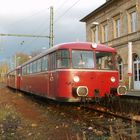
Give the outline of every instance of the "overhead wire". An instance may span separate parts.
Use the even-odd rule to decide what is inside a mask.
[[[67,0],[66,0],[56,9],[56,13],[61,7],[62,10],[62,7],[66,4]],[[34,41],[38,39],[39,38],[36,38],[32,39],[32,41],[28,44],[32,44],[33,42]],[[43,30],[40,34],[43,34],[45,29],[45,31],[50,28],[48,27],[44,29]],[[47,20],[49,18],[48,16]],[[41,26],[42,28],[42,25]]]
[[[77,4],[79,4],[77,3],[81,0],[78,0],[73,4],[61,15],[54,21],[54,24],[57,22],[64,16]]]
[[[49,9],[49,7],[46,8],[42,10],[39,10],[38,12],[36,12],[33,14],[27,17],[20,19],[10,24],[10,25],[16,24],[16,23],[32,17],[35,16],[41,13],[41,12],[43,12]],[[37,27],[37,30],[34,31],[32,34],[36,34],[39,28],[40,29],[40,27],[42,27],[44,25],[44,22],[39,25],[39,27]],[[49,19],[49,17],[46,20]],[[32,40],[31,42],[33,42]],[[31,44],[29,43],[29,44]],[[35,39],[36,39],[36,38]],[[33,40],[33,39],[32,39]]]
[[[56,9],[56,13],[61,7],[62,10],[62,7],[66,4],[68,0],[66,0]]]
[[[66,3],[68,0],[66,0],[54,11],[56,12],[61,8],[62,10],[62,8]],[[41,34],[44,33],[44,28],[43,31],[42,30]],[[43,24],[41,24],[40,26],[41,28]],[[50,17],[46,18],[49,19],[49,18]],[[48,28],[49,27],[45,28],[48,29]],[[49,9],[49,8],[48,7],[48,9]]]
[[[65,15],[77,4],[79,4],[77,3],[81,0],[77,0],[76,2],[71,5],[68,9],[64,11],[62,15],[57,18],[54,22],[54,24],[57,22]],[[61,5],[61,6],[58,6],[60,7],[55,10],[58,11],[61,7],[61,10],[63,5],[64,6],[66,4],[67,0],[65,0]],[[42,35],[44,33],[44,29],[43,32],[41,32]],[[47,27],[47,29],[48,29],[48,28]]]
[[[41,13],[42,12],[47,10],[48,9],[50,8],[48,6],[47,8],[40,10],[34,13],[33,14],[26,17],[24,17],[15,21],[14,22],[9,24],[10,25],[12,25],[22,21],[22,23],[24,19],[25,20],[35,16]]]
[[[22,23],[24,19],[25,20],[37,15],[41,13],[42,12],[47,11],[45,10],[49,9],[49,7],[46,8],[41,10],[39,10],[31,15],[27,17],[22,18],[8,25],[8,26],[12,26],[12,25],[22,21]],[[44,25],[44,21],[41,25],[40,24],[38,28],[42,27]],[[36,30],[33,34],[37,32],[37,30]]]
[[[77,3],[81,0],[78,0],[72,4],[68,9],[63,12],[64,13],[60,15],[54,22],[55,25],[62,17],[63,17],[77,4],[79,4]],[[67,0],[66,0],[55,10],[58,11],[59,9],[63,9],[61,8],[66,4]],[[45,9],[39,11],[35,13],[28,17],[28,18],[33,16],[37,15],[38,14],[47,9],[49,8],[45,8]],[[38,37],[33,39],[32,40],[32,41],[27,44],[30,45],[34,42],[34,41],[38,39]],[[44,29],[46,33],[46,31],[44,28],[43,30],[40,34],[40,35],[44,33]],[[42,23],[39,27],[39,28],[43,26],[44,23]],[[22,20],[27,19],[27,18],[22,18],[24,19],[20,19]],[[36,29],[35,34],[37,31]],[[47,20],[49,18],[48,16]],[[25,41],[24,44],[26,43]],[[19,19],[19,21],[20,21],[20,20]],[[17,22],[18,22],[18,21],[17,20]],[[15,21],[15,23],[16,23],[16,22]],[[47,27],[47,29],[48,29],[48,28]]]

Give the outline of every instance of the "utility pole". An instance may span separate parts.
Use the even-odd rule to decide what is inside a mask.
[[[54,23],[53,25],[54,16],[53,7],[51,5],[50,10],[50,28],[49,41],[49,47],[53,47],[54,43],[54,32],[53,34],[54,30],[53,31]]]
[[[54,43],[54,28],[53,30],[54,26],[54,22],[53,24],[54,20],[54,15],[53,8],[51,5],[50,10],[50,29],[49,33],[50,31],[49,36],[39,35],[25,34],[4,34],[0,33],[0,36],[9,36],[24,37],[28,37],[43,38],[48,38],[49,40],[49,47],[53,47]]]

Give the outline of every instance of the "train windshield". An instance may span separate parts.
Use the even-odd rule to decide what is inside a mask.
[[[73,68],[84,68],[85,70],[85,68],[89,69],[94,68],[94,61],[93,57],[94,59],[93,55],[93,51],[86,51],[76,50],[72,50],[72,64]]]
[[[113,53],[109,52],[96,52],[96,65],[97,69],[101,69],[114,70],[115,68],[115,57]]]

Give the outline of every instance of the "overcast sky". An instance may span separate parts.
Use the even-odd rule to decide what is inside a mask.
[[[54,28],[55,44],[66,42],[82,41],[86,41],[85,35],[86,37],[85,30],[85,24],[78,21],[94,10],[104,3],[107,0],[0,0],[0,33],[11,34],[24,34],[45,35],[49,35],[49,17],[50,11],[49,7],[52,6],[54,7]],[[40,49],[45,48],[43,47],[48,48],[48,39],[40,38],[29,38],[21,37],[23,38],[15,37],[0,37],[0,61],[7,59],[11,57],[16,53],[14,52],[21,52],[30,53],[31,51]]]

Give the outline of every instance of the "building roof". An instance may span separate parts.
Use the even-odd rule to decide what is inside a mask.
[[[112,4],[115,0],[107,0],[104,4],[99,7],[89,14],[80,20],[81,22],[85,22],[92,16],[93,16],[105,8],[109,6],[108,5]]]

